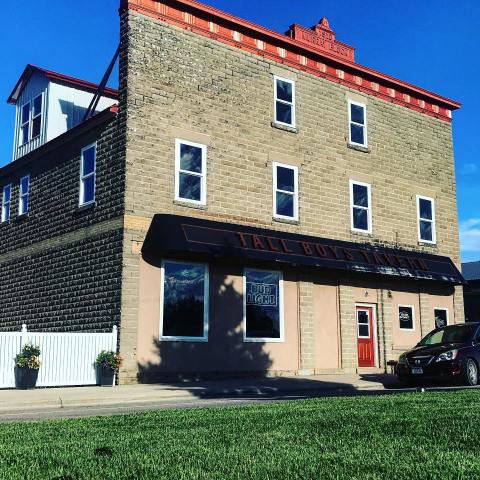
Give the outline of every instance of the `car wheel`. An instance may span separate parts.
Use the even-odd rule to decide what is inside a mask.
[[[476,363],[471,359],[466,359],[464,366],[463,379],[465,384],[469,386],[477,386],[479,382],[478,373],[478,369]]]

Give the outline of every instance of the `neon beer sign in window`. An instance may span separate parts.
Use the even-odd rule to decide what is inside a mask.
[[[245,289],[244,300],[245,332],[244,337],[245,341],[255,342],[264,341],[283,342],[283,312],[282,289],[282,274],[279,272],[262,270],[246,269],[244,273],[244,285]]]
[[[247,282],[246,286],[247,288],[246,299],[247,305],[267,306],[274,307],[278,307],[278,285],[270,284],[263,284],[257,283]]]

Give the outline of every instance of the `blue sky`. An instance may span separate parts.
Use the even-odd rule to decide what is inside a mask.
[[[357,62],[462,102],[463,108],[454,114],[454,137],[463,261],[480,260],[480,146],[477,114],[480,110],[480,62],[478,52],[480,44],[480,2],[476,0],[404,0],[400,2],[391,0],[304,0],[298,3],[287,0],[205,0],[206,3],[277,31],[284,32],[292,22],[312,26],[323,16],[327,17],[339,40],[356,47]],[[99,82],[118,44],[118,12],[119,0],[83,0],[79,2],[60,0],[23,0],[21,9],[18,2],[6,2],[3,7],[4,21],[0,30],[0,57],[2,68],[0,91],[4,101],[0,103],[0,166],[10,161],[13,135],[14,107],[6,105],[6,99],[26,64],[31,63],[63,73]],[[116,86],[116,77],[110,84]]]

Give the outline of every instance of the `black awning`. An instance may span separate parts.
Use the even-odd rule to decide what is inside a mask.
[[[145,241],[142,252],[146,255],[155,256],[195,254],[207,258],[241,259],[293,266],[304,266],[373,274],[457,284],[465,283],[463,277],[450,258],[417,252],[371,245],[340,241],[227,223],[180,216],[159,214],[154,217]]]

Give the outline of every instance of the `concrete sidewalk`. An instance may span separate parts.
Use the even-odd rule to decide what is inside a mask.
[[[0,416],[6,412],[18,412],[45,409],[104,406],[108,405],[151,404],[171,403],[189,400],[213,398],[252,398],[269,396],[302,395],[320,396],[333,393],[344,394],[393,390],[400,387],[393,375],[319,375],[308,377],[284,377],[253,379],[239,379],[215,381],[203,381],[192,383],[159,384],[151,385],[129,385],[110,388],[94,387],[86,387],[37,389],[29,391],[0,390]]]

